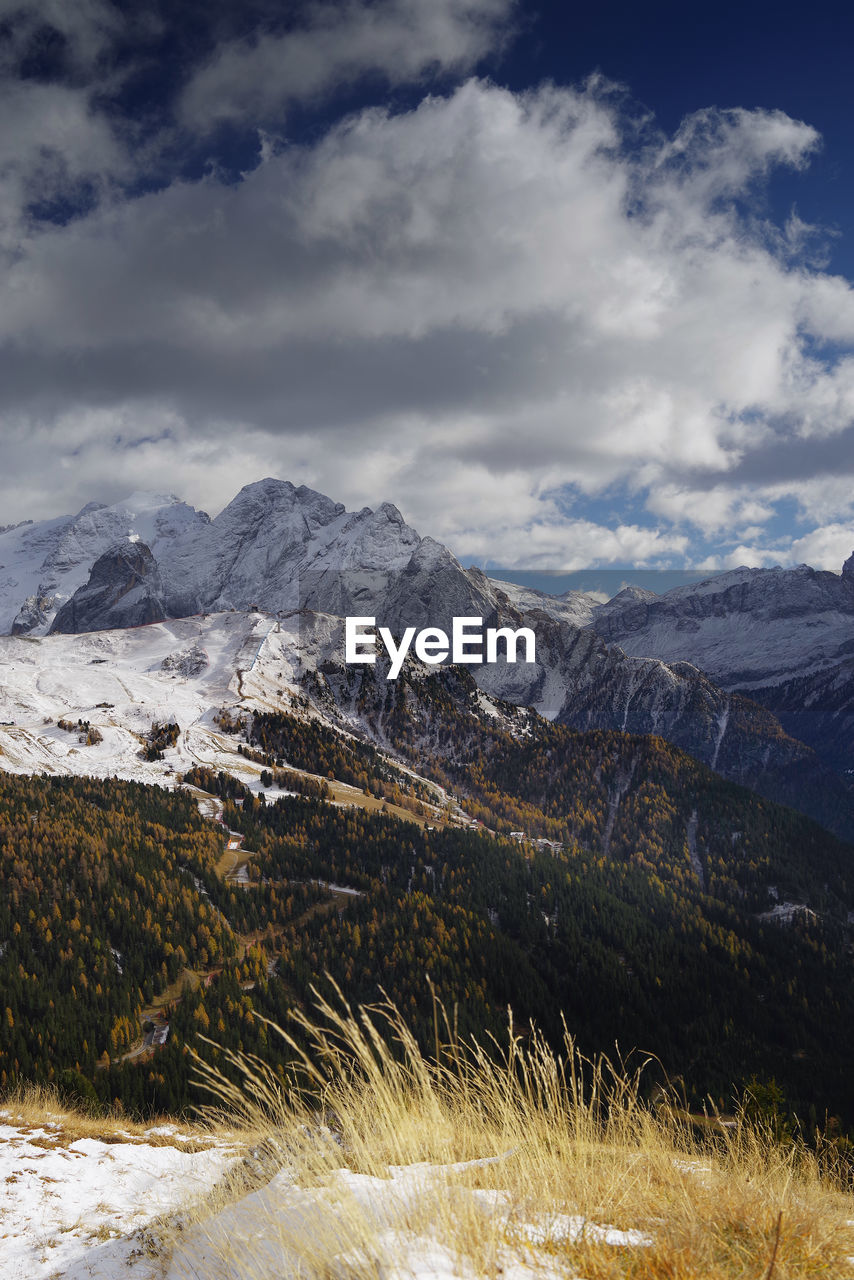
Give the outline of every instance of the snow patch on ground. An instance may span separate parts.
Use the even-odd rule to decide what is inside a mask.
[[[211,1189],[237,1157],[223,1146],[201,1151],[185,1151],[176,1146],[139,1142],[104,1142],[87,1137],[66,1143],[58,1124],[32,1128],[0,1122],[0,1280],[46,1280],[50,1278],[112,1280],[131,1269],[137,1280],[148,1280],[160,1274],[160,1268],[144,1253],[140,1232],[160,1215],[176,1211],[195,1194]],[[151,1131],[151,1137],[167,1137],[162,1127]]]
[[[57,1122],[31,1128],[0,1112],[0,1280],[120,1280],[185,1280],[228,1275],[229,1280],[272,1280],[304,1272],[308,1254],[318,1245],[341,1272],[376,1260],[386,1280],[474,1280],[482,1273],[440,1237],[443,1211],[481,1214],[496,1227],[496,1264],[505,1280],[567,1280],[575,1274],[559,1253],[559,1245],[585,1239],[620,1248],[643,1248],[653,1242],[645,1232],[595,1223],[572,1213],[521,1215],[504,1190],[470,1189],[454,1181],[473,1166],[500,1163],[503,1157],[443,1166],[420,1164],[389,1168],[387,1178],[336,1170],[318,1186],[301,1187],[283,1170],[266,1184],[200,1221],[187,1208],[209,1200],[213,1189],[240,1156],[221,1140],[203,1151],[181,1149],[191,1137],[169,1123],[155,1127],[136,1140],[116,1130],[110,1143],[90,1138],[70,1140]],[[160,1237],[155,1220],[177,1216],[184,1224],[171,1257],[155,1247]]]
[[[568,1280],[576,1274],[554,1247],[584,1239],[619,1248],[644,1248],[653,1242],[647,1233],[592,1223],[580,1215],[556,1214],[518,1217],[506,1192],[459,1187],[449,1180],[471,1167],[494,1160],[439,1166],[424,1164],[390,1168],[385,1178],[340,1169],[318,1188],[302,1189],[284,1172],[277,1174],[266,1187],[243,1198],[189,1233],[172,1259],[167,1280],[218,1274],[221,1257],[226,1256],[228,1280],[271,1280],[297,1273],[306,1260],[303,1250],[320,1243],[335,1274],[375,1272],[390,1280],[475,1280],[483,1273],[440,1238],[443,1206],[467,1219],[474,1210],[495,1224],[495,1272],[507,1280]]]

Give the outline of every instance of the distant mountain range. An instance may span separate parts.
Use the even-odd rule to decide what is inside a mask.
[[[738,570],[658,595],[631,586],[606,604],[580,592],[557,597],[491,580],[479,569],[464,569],[444,545],[411,529],[391,503],[354,513],[304,486],[268,479],[245,487],[214,520],[172,496],[138,494],[111,506],[91,503],[75,516],[17,526],[0,533],[0,634],[0,661],[13,662],[23,638],[42,640],[37,670],[68,650],[60,635],[116,631],[207,614],[259,612],[277,620],[277,647],[288,651],[292,682],[314,672],[333,689],[343,656],[340,617],[371,611],[390,627],[448,625],[452,616],[479,615],[488,624],[530,624],[537,632],[537,663],[473,667],[472,674],[489,698],[532,707],[548,719],[578,729],[611,729],[662,736],[728,778],[807,812],[848,839],[854,836],[854,554],[839,575],[807,569]],[[19,702],[7,699],[6,718],[21,723]]]

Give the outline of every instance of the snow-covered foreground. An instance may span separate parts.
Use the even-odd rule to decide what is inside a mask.
[[[21,1126],[8,1117],[0,1126],[0,1280],[47,1280],[52,1277],[112,1279],[129,1273],[141,1280],[150,1280],[162,1274],[161,1262],[146,1255],[142,1232],[161,1215],[173,1213],[195,1195],[209,1191],[238,1157],[233,1150],[219,1144],[199,1151],[195,1140],[189,1150],[177,1133],[151,1130],[148,1141],[112,1135],[109,1142],[86,1137],[70,1141],[59,1123],[47,1121],[40,1127]]]
[[[508,1280],[547,1280],[576,1274],[554,1254],[555,1247],[584,1238],[615,1247],[644,1248],[652,1239],[640,1231],[625,1231],[588,1222],[582,1216],[558,1214],[520,1221],[503,1191],[467,1188],[453,1184],[455,1177],[488,1160],[441,1166],[422,1164],[390,1168],[387,1179],[339,1169],[320,1189],[296,1188],[286,1173],[279,1173],[265,1188],[249,1195],[192,1231],[176,1250],[167,1273],[170,1280],[227,1275],[232,1280],[266,1280],[311,1272],[310,1263],[323,1263],[340,1275],[377,1273],[389,1280],[475,1280],[484,1272],[474,1259],[486,1249],[492,1269]],[[460,1249],[447,1225],[449,1216],[465,1223],[473,1243],[481,1236],[480,1247]]]
[[[267,1280],[311,1272],[311,1263],[330,1262],[341,1275],[360,1273],[370,1258],[378,1261],[387,1280],[473,1280],[481,1274],[471,1257],[462,1257],[441,1227],[448,1214],[481,1221],[492,1257],[506,1280],[543,1280],[574,1275],[555,1247],[583,1238],[615,1247],[644,1249],[652,1240],[640,1231],[623,1231],[567,1214],[519,1218],[504,1192],[456,1186],[457,1176],[471,1170],[471,1164],[390,1168],[387,1179],[338,1170],[319,1187],[301,1188],[282,1170],[265,1185],[206,1217],[197,1208],[215,1202],[215,1187],[240,1157],[232,1146],[212,1140],[205,1150],[174,1128],[153,1129],[137,1138],[114,1131],[109,1141],[65,1136],[61,1124],[47,1121],[38,1128],[22,1125],[7,1114],[0,1126],[0,1280],[187,1280],[191,1277]],[[169,1221],[181,1221],[182,1229],[171,1237],[162,1230]]]

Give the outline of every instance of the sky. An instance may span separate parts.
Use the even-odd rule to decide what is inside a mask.
[[[560,572],[596,566],[696,569],[802,562],[837,570],[854,549],[854,78],[850,73],[854,9],[822,0],[792,12],[772,4],[574,3],[474,0],[0,0],[0,524],[56,515],[143,489],[174,493],[214,515],[242,485],[269,475],[307,484],[356,509],[392,500],[419,532],[440,538],[466,562]]]

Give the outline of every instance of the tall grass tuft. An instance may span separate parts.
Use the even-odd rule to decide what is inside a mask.
[[[333,999],[317,994],[316,1015],[296,1012],[291,1030],[268,1024],[293,1051],[295,1066],[284,1082],[259,1058],[224,1052],[240,1083],[198,1058],[198,1078],[215,1099],[208,1123],[246,1129],[260,1136],[243,1183],[234,1179],[228,1190],[232,1205],[196,1206],[194,1225],[175,1252],[176,1273],[257,1280],[290,1275],[315,1278],[411,1275],[507,1276],[519,1265],[525,1273],[582,1277],[588,1280],[649,1276],[650,1280],[788,1280],[795,1277],[854,1277],[854,1201],[831,1170],[800,1142],[784,1144],[740,1114],[726,1124],[712,1115],[701,1128],[679,1106],[645,1101],[641,1088],[644,1067],[582,1057],[568,1032],[558,1054],[534,1031],[523,1039],[510,1027],[505,1043],[461,1043],[438,1003],[434,1053],[427,1059],[398,1009],[388,1001],[353,1011],[337,990]]]

